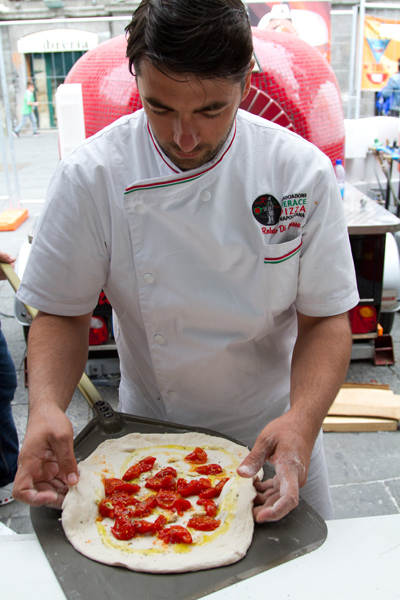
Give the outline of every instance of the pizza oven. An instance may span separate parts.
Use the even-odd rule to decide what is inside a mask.
[[[252,77],[252,87],[249,95],[242,104],[242,108],[294,131],[320,148],[335,163],[336,159],[343,159],[345,135],[343,112],[339,88],[334,74],[328,62],[318,51],[296,36],[286,33],[252,28],[255,55],[257,64]],[[66,78],[65,83],[82,83],[86,137],[90,136],[122,116],[142,107],[135,80],[129,72],[125,36],[118,36],[107,41],[82,56],[75,64]]]

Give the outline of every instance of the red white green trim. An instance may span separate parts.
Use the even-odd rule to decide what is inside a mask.
[[[188,182],[193,181],[199,178],[203,175],[214,169],[223,159],[227,153],[230,149],[236,136],[236,120],[235,123],[235,129],[230,144],[220,158],[215,164],[201,172],[193,175],[183,175],[180,177],[173,180],[157,182],[158,183],[150,183],[138,185],[134,185],[130,187],[126,188],[124,194],[126,195],[136,191],[141,191],[173,186],[179,184]],[[156,145],[157,152],[158,149]],[[154,144],[153,138],[152,138]]]
[[[264,258],[264,263],[267,264],[277,264],[285,261],[289,259],[299,252],[301,248],[302,244],[302,241],[300,241],[300,244],[292,251],[286,254],[279,257],[273,258]]]

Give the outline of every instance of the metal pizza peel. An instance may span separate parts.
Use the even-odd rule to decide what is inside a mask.
[[[132,597],[155,600],[195,600],[317,549],[327,538],[326,522],[302,499],[299,506],[277,523],[255,524],[253,541],[245,557],[235,564],[201,571],[173,574],[153,574],[137,572],[96,562],[78,553],[66,538],[61,523],[59,510],[43,507],[31,507],[31,520],[39,541],[68,600],[110,600],[125,600]],[[94,417],[74,440],[75,452],[78,462],[86,458],[105,440],[120,437],[134,432],[145,433],[175,433],[200,432],[229,439],[240,444],[237,440],[208,429],[184,426],[179,424],[142,418],[114,411],[107,402],[99,400],[93,403]],[[273,476],[272,468],[266,467],[264,472],[267,477]]]

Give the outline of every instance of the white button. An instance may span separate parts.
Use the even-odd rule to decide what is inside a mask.
[[[164,345],[165,344],[165,340],[164,336],[160,334],[156,334],[154,337],[155,342],[160,345]]]
[[[172,400],[176,400],[178,396],[176,392],[173,390],[169,390],[168,393],[169,398]]]
[[[139,214],[144,214],[144,213],[146,209],[145,205],[142,203],[135,205],[135,212]]]
[[[154,276],[150,273],[145,273],[143,277],[144,281],[149,284],[154,282]]]
[[[203,190],[200,195],[201,199],[204,201],[209,201],[211,198],[211,193],[207,190]]]

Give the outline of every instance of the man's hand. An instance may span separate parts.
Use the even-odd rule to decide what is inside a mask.
[[[4,252],[0,251],[0,262],[8,263],[9,264],[13,265],[13,264],[16,260],[16,258]],[[0,280],[4,280],[7,278],[6,277],[2,269],[0,267]]]
[[[45,504],[51,506],[60,507],[69,485],[75,485],[78,480],[78,472],[73,450],[73,428],[65,413],[84,369],[86,361],[91,313],[74,317],[65,317],[46,313],[39,311],[30,328],[28,348],[29,396],[29,418],[26,434],[19,458],[19,465],[14,486],[14,498],[36,506]]]
[[[253,513],[255,522],[277,521],[282,518],[298,505],[299,499],[299,490],[306,482],[309,463],[313,446],[303,436],[299,431],[299,423],[296,428],[290,411],[266,426],[259,435],[252,450],[236,471],[243,477],[255,477],[266,461],[275,466],[276,475],[271,479],[262,482],[256,480],[255,485],[258,493],[255,499]]]
[[[238,474],[243,477],[254,477],[266,460],[275,466],[276,477],[264,482],[256,482],[257,495],[255,500],[254,517],[257,522],[274,521],[279,520],[299,504],[299,488],[305,485],[313,447],[325,417],[345,377],[350,359],[351,351],[351,333],[347,313],[326,317],[311,317],[298,313],[298,335],[292,358],[291,379],[290,410],[286,413],[268,424],[261,432],[256,441],[253,449],[238,468]]]
[[[60,508],[69,485],[75,485],[78,481],[78,471],[73,449],[73,429],[69,420],[62,410],[55,406],[50,405],[31,414],[29,420],[25,437],[18,461],[18,469],[14,484],[13,493],[14,498],[23,502],[36,506],[45,505]]]

